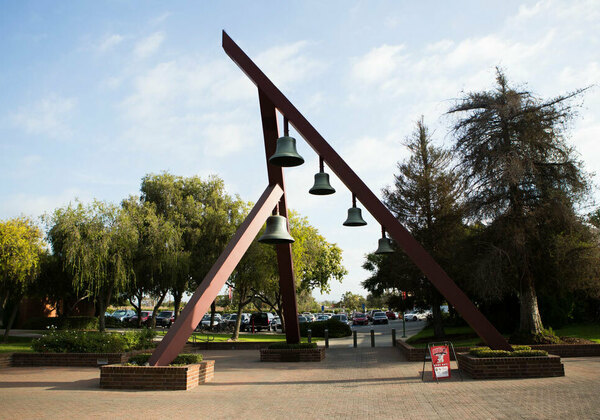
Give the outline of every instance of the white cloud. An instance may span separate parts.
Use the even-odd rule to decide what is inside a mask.
[[[102,53],[106,52],[119,44],[123,41],[124,37],[118,34],[112,34],[105,36],[98,46],[98,51]]]
[[[313,77],[319,73],[325,68],[325,64],[302,53],[309,43],[305,41],[299,41],[294,43],[272,47],[256,56],[255,61],[258,65],[273,82],[276,85],[281,89],[287,89],[294,83]]]
[[[88,202],[92,201],[92,193],[88,191],[83,191],[77,188],[70,188],[53,195],[47,194],[40,194],[20,193],[7,196],[0,209],[0,218],[13,217],[17,215],[23,215],[34,218],[50,212],[59,207],[64,206],[79,199],[83,202]]]
[[[368,83],[377,83],[383,81],[391,76],[401,63],[403,57],[400,53],[405,49],[404,45],[389,45],[385,44],[381,46],[374,48],[365,55],[357,60],[354,64],[352,70],[353,76],[362,81]]]
[[[135,46],[134,51],[134,55],[138,58],[142,59],[147,57],[155,53],[159,49],[163,42],[165,38],[165,32],[155,32],[149,36],[139,41]]]
[[[66,98],[53,94],[25,107],[21,107],[17,113],[13,114],[11,119],[15,125],[23,129],[29,134],[42,135],[51,138],[66,138],[71,136],[72,132],[69,123],[74,109],[77,103],[76,98]]]

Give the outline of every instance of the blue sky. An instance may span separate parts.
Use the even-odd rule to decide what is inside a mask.
[[[600,82],[600,3],[596,1],[484,2],[473,1],[435,2],[359,1],[222,2],[94,1],[63,2],[0,0],[0,219],[26,215],[36,217],[78,198],[84,202],[95,198],[117,203],[128,195],[138,193],[141,178],[148,173],[166,171],[185,176],[217,174],[225,180],[228,190],[254,202],[266,186],[266,172],[256,89],[221,50],[221,29],[227,31],[377,194],[393,181],[396,162],[408,156],[401,141],[413,131],[415,122],[422,114],[439,144],[451,145],[452,139],[448,132],[453,120],[444,114],[461,92],[492,88],[495,66],[502,66],[511,81],[547,98]],[[375,249],[380,229],[370,215],[363,215],[370,224],[364,228],[342,228],[351,195],[332,174],[332,183],[339,193],[324,198],[307,194],[319,165],[317,156],[298,137],[299,149],[307,164],[285,170],[289,206],[307,217],[328,239],[342,247],[349,274],[342,284],[332,284],[332,293],[316,298],[339,298],[346,290],[366,294],[359,284],[368,274],[361,269],[364,254]],[[597,87],[587,92],[569,138],[591,172],[600,173],[600,92]]]

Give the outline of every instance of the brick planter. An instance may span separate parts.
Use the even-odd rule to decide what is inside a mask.
[[[281,342],[247,342],[241,341],[237,342],[233,341],[228,342],[227,341],[223,342],[188,342],[186,345],[187,348],[191,349],[190,353],[197,350],[250,350],[261,349],[269,347],[270,345],[279,343]]]
[[[261,362],[321,362],[325,357],[325,347],[318,347],[313,349],[260,349],[260,358]]]
[[[563,357],[600,357],[600,344],[542,344],[540,345],[530,345],[532,350],[544,350],[551,354]],[[423,361],[426,350],[425,348],[416,348],[401,340],[397,340],[397,347],[405,357],[407,361]],[[455,347],[456,353],[466,352],[470,351],[470,347]]]
[[[7,368],[11,366],[12,366],[12,353],[7,353],[5,354],[0,354],[0,368]]]
[[[564,376],[564,367],[560,360],[559,356],[552,355],[537,357],[501,357],[479,358],[471,356],[466,353],[457,353],[459,367],[461,371],[466,373],[474,379],[528,378],[553,377]]]
[[[61,366],[86,367],[95,367],[103,365],[122,363],[126,362],[133,355],[143,352],[149,351],[147,349],[134,351],[127,353],[13,353],[12,362],[13,367]]]
[[[214,377],[214,360],[207,360],[200,363],[181,366],[138,366],[110,365],[101,367],[100,387],[107,389],[159,390],[188,390],[194,388],[200,384],[212,381]]]

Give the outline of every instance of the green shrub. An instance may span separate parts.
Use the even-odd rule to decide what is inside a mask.
[[[98,317],[78,316],[73,316],[71,317],[34,317],[27,320],[21,328],[25,329],[40,330],[45,330],[54,327],[58,329],[83,329],[90,330],[98,328]]]
[[[299,343],[295,344],[281,343],[277,343],[269,345],[268,349],[312,349],[317,347],[317,343]]]
[[[37,352],[78,353],[119,353],[133,350],[150,348],[153,346],[152,339],[156,333],[150,330],[145,330],[128,332],[123,334],[119,333],[105,333],[93,331],[61,330],[51,329],[49,333],[37,339],[32,340],[32,349]]]
[[[199,363],[203,360],[203,356],[200,354],[179,354],[169,365],[186,365]],[[143,353],[130,357],[127,364],[132,365],[139,366],[143,366],[150,360],[151,354],[147,353]]]
[[[342,322],[335,319],[328,319],[330,320],[307,323],[300,323],[300,332],[302,337],[308,337],[307,329],[311,329],[311,333],[313,337],[324,337],[324,330],[328,329],[329,338],[337,338],[350,336],[352,333],[350,326]]]
[[[533,350],[528,346],[513,346],[514,351],[498,350],[493,350],[488,347],[475,347],[470,349],[469,353],[473,356],[481,358],[488,357],[527,357],[546,356],[548,355],[547,351],[541,350]]]
[[[126,323],[122,321],[117,318],[110,317],[106,317],[105,320],[105,327],[108,328],[117,328],[128,327],[130,326]]]

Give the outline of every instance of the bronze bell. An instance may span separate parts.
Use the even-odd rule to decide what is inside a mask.
[[[348,215],[347,220],[342,224],[345,226],[363,226],[367,225],[367,223],[362,217],[361,213],[361,209],[356,207],[352,207],[348,209]]]
[[[287,221],[285,217],[278,215],[272,215],[267,218],[266,224],[266,228],[264,233],[258,240],[259,242],[267,244],[282,244],[293,243],[294,241],[293,237],[289,233],[287,229]]]
[[[361,209],[356,207],[356,197],[354,193],[352,195],[352,207],[348,209],[348,215],[347,220],[342,224],[345,226],[364,226],[368,223],[362,218]]]
[[[385,237],[379,239],[377,251],[376,249],[375,254],[387,254],[394,253],[394,249],[391,246],[391,240]]]
[[[315,174],[315,181],[313,187],[309,191],[310,194],[317,195],[329,195],[335,193],[335,189],[330,185],[329,179],[329,175],[324,172],[324,161],[322,157],[319,157],[320,164],[320,168],[319,173]]]
[[[323,172],[319,172],[314,175],[315,181],[313,187],[309,191],[310,194],[317,195],[329,195],[335,193],[335,189],[330,185],[329,180],[329,174]]]
[[[276,150],[274,154],[269,159],[269,163],[282,167],[291,167],[298,166],[304,163],[304,159],[299,155],[296,149],[296,141],[294,137],[284,136],[277,139]]]

